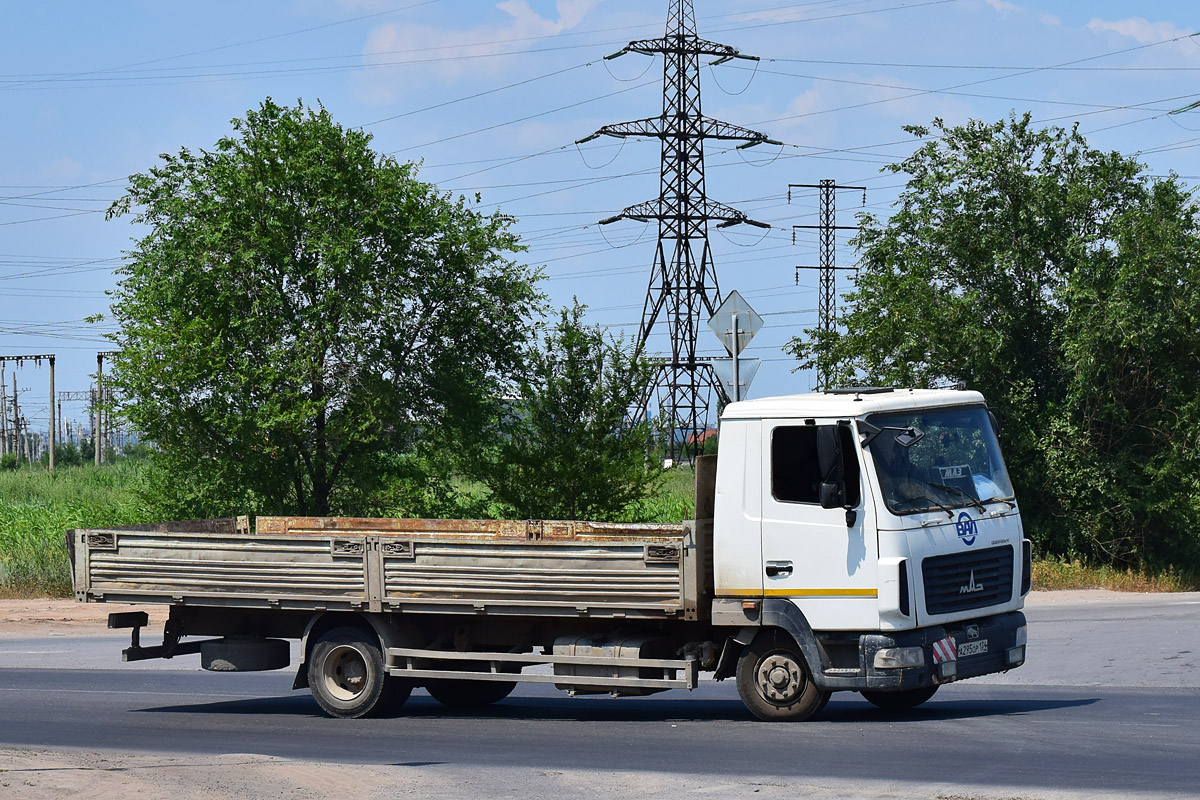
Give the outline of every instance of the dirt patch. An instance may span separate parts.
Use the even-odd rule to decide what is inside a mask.
[[[0,635],[27,635],[36,629],[39,634],[57,632],[83,635],[102,632],[107,629],[107,618],[110,613],[144,609],[149,615],[151,625],[160,625],[166,620],[169,607],[164,605],[149,605],[137,607],[120,604],[92,603],[79,603],[72,600],[46,599],[0,600]]]
[[[250,797],[331,798],[345,799],[415,797],[424,800],[475,800],[482,798],[521,800],[560,800],[567,797],[585,800],[678,800],[682,795],[736,800],[952,800],[1125,800],[1111,792],[1056,790],[1022,790],[1000,787],[970,787],[885,781],[722,776],[660,772],[626,772],[579,769],[549,770],[497,766],[486,769],[443,762],[398,762],[393,764],[353,765],[299,761],[254,754],[199,755],[147,754],[70,750],[0,749],[0,800],[59,800],[64,797],[84,796],[94,800],[155,800],[162,797],[213,800],[243,800]]]
[[[380,770],[353,769],[336,765],[311,765],[263,755],[232,754],[215,756],[135,754],[21,749],[0,751],[0,800],[9,798],[59,800],[64,797],[87,797],[93,800],[156,800],[163,797],[243,800],[248,797],[320,798],[325,797],[365,798],[383,796],[386,785]]]

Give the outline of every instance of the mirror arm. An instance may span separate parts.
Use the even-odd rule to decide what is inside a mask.
[[[859,430],[862,434],[861,447],[865,450],[874,440],[874,439],[882,433],[883,429],[873,425],[861,419],[858,423]]]

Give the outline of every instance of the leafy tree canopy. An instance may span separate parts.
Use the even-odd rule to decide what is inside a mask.
[[[126,400],[124,414],[156,447],[155,491],[173,513],[218,514],[239,510],[298,513],[353,512],[376,503],[391,465],[427,430],[444,437],[466,436],[480,425],[521,360],[529,317],[542,306],[534,272],[509,258],[521,249],[502,214],[485,215],[416,179],[416,167],[373,152],[368,134],[338,126],[324,108],[283,107],[269,99],[240,119],[212,150],[165,155],[149,172],[132,176],[126,195],[111,207],[109,217],[130,213],[149,230],[131,252],[112,307],[120,326],[112,381]]]
[[[999,122],[908,129],[924,141],[911,157],[886,169],[909,177],[890,219],[864,214],[856,241],[861,257],[859,278],[840,316],[841,331],[828,336],[811,330],[787,346],[805,368],[819,360],[836,365],[837,381],[932,387],[960,382],[983,392],[1004,422],[1007,456],[1029,532],[1044,553],[1157,568],[1195,558],[1198,553],[1200,462],[1200,233],[1195,202],[1174,178],[1149,178],[1135,159],[1091,149],[1077,130],[1034,129],[1027,115]]]
[[[660,471],[657,460],[647,456],[652,430],[648,422],[632,423],[628,418],[629,410],[647,390],[654,375],[653,366],[622,341],[609,338],[601,328],[582,323],[585,308],[577,303],[561,311],[557,324],[543,328],[541,345],[529,357],[529,369],[519,382],[519,391],[502,426],[501,442],[478,472],[498,502],[516,515],[523,518],[616,520],[635,502],[649,496]]]

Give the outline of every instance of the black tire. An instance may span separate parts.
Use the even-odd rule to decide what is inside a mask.
[[[387,676],[385,680],[383,692],[375,707],[369,715],[374,716],[393,716],[399,713],[409,698],[414,687],[413,682],[392,676]]]
[[[434,699],[450,708],[464,708],[484,706],[500,701],[509,696],[516,687],[516,682],[498,681],[483,681],[452,679],[432,679],[425,683],[425,688]],[[455,670],[472,671],[487,667],[479,662],[459,661],[457,662],[442,662],[444,669],[451,673]],[[501,671],[520,672],[519,667],[501,667]]]
[[[310,690],[320,707],[331,716],[341,718],[357,718],[376,714],[393,709],[401,694],[405,700],[412,687],[404,682],[387,678],[379,640],[374,634],[353,627],[339,627],[324,633],[313,645],[307,663]]]
[[[286,668],[290,663],[290,647],[288,641],[276,639],[249,639],[224,638],[201,642],[201,666],[203,670],[222,672],[241,672],[274,670]]]
[[[801,721],[809,718],[825,706],[830,693],[820,690],[813,681],[802,652],[789,635],[781,632],[764,630],[743,651],[738,661],[736,679],[739,695],[747,708],[758,719],[766,721]]]
[[[502,700],[509,696],[516,687],[516,682],[439,679],[427,681],[425,688],[433,698],[447,707],[456,708],[463,708],[485,706]]]
[[[939,687],[935,684],[924,688],[890,692],[882,691],[862,691],[862,696],[869,702],[882,709],[890,711],[906,711],[917,707],[929,700],[935,694]]]

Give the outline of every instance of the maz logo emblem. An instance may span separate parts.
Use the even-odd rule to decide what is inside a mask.
[[[980,592],[986,589],[984,585],[975,581],[973,570],[970,573],[970,580],[967,585],[960,587],[959,594],[967,594]]]

